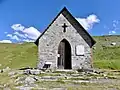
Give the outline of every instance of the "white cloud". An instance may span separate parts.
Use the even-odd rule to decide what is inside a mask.
[[[19,41],[21,40],[17,37],[19,36],[13,35],[11,39],[18,41]]]
[[[1,40],[0,43],[12,43],[12,41],[8,40]]]
[[[86,18],[76,18],[77,21],[87,30],[88,30],[92,29],[94,24],[101,22],[100,21],[97,17],[97,16],[93,14],[91,15],[90,15]]]
[[[17,35],[7,34],[6,36],[13,40],[20,41],[20,40]]]
[[[24,39],[22,40],[25,42],[34,42],[34,40]]]
[[[114,34],[117,32],[115,31],[110,31]]]
[[[116,31],[109,31],[109,35],[111,35],[116,34]]]
[[[26,28],[20,24],[14,24],[10,27],[17,32],[13,33],[19,36],[19,37],[26,38],[26,37],[30,39],[36,40],[39,36],[41,34],[36,28],[32,27]],[[18,34],[18,32],[19,32],[19,33]]]
[[[40,33],[37,29],[33,27],[28,27],[30,28],[26,28],[22,31],[27,35],[28,38],[33,39],[35,40],[39,37]]]
[[[23,42],[33,42],[39,37],[41,33],[35,28],[34,27],[30,27],[26,28],[26,27],[20,24],[14,24],[10,27],[14,30],[13,34],[7,34],[7,38],[8,36],[11,40],[12,39]]]
[[[114,35],[118,33],[119,33],[120,27],[120,21],[118,20],[113,20],[110,26],[105,25],[104,28],[104,29],[108,31],[107,34],[110,35]]]
[[[12,34],[8,34],[5,36],[12,38]]]
[[[14,24],[10,27],[14,30],[19,31],[23,31],[25,27],[20,24]]]
[[[18,32],[16,32],[12,33],[22,38],[26,38],[28,37],[24,34],[22,34]]]

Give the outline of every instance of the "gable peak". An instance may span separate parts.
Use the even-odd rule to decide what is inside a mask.
[[[66,6],[65,8],[64,6],[62,10],[67,10]]]
[[[69,12],[67,8],[66,7],[62,7],[64,8],[58,13],[63,13],[65,11]]]

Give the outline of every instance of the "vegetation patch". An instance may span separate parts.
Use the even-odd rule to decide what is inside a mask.
[[[38,58],[38,51],[37,46],[33,43],[14,44],[2,44],[1,42],[0,47],[0,69],[2,69],[8,67],[15,69],[19,69],[25,67],[34,67],[32,68],[36,67],[37,62]],[[120,62],[120,36],[94,36],[93,38],[95,39],[96,43],[94,47],[93,48],[93,66],[96,68],[105,69],[120,70],[120,64],[119,66]],[[111,45],[112,42],[116,42],[116,44],[115,46]],[[54,73],[61,73],[65,71],[60,72],[62,71],[57,71]],[[71,74],[74,72],[67,72],[65,73]]]

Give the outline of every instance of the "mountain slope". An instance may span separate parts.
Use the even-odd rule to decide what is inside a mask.
[[[37,59],[38,56],[36,55],[38,54],[37,47],[34,43],[25,43],[23,44],[0,44],[0,68],[4,68],[8,66],[8,67],[13,68],[18,68],[16,69],[29,66],[30,67],[36,67]],[[97,42],[93,48],[93,64],[95,68],[99,68],[112,69],[120,69],[120,64],[119,66],[120,62],[120,36],[118,35],[114,36],[95,36],[93,37],[96,41]],[[115,45],[111,45],[113,42],[117,44]]]
[[[93,58],[94,66],[98,68],[103,68],[116,69],[120,69],[120,64],[119,66],[120,62],[120,35],[117,35],[113,36],[95,36],[93,37],[96,41],[97,42],[93,48]],[[116,45],[112,45],[112,43],[116,43]]]
[[[26,43],[24,44],[0,44],[0,62],[1,66],[0,67],[3,68],[7,67],[8,66],[11,68],[18,68],[30,66],[30,67],[34,67],[36,66],[37,56],[37,46],[32,43]]]

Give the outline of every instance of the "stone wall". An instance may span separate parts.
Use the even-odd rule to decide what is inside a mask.
[[[39,54],[38,63],[37,67],[40,69],[41,69],[46,61],[48,62],[52,62],[51,68],[57,68],[57,61],[58,57],[57,56],[58,52],[58,48],[60,43],[63,39],[65,39],[69,42],[71,46],[72,64],[72,69],[85,68],[90,68],[91,66],[91,51],[90,47],[75,29],[69,22],[61,13],[58,17],[47,30],[42,36],[39,40],[38,53]],[[75,52],[75,49],[77,45],[84,45],[85,51],[85,52],[84,56],[77,56]],[[65,22],[68,27],[66,28],[66,32],[63,32],[63,28],[62,26]],[[88,41],[91,42],[91,40]],[[83,34],[85,35],[84,32]],[[86,37],[88,37],[87,35]]]

